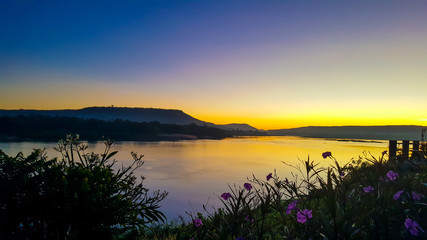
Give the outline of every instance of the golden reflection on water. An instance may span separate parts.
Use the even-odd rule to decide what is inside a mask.
[[[128,165],[131,160],[130,152],[134,151],[144,155],[145,164],[137,173],[146,176],[145,184],[152,190],[159,189],[168,191],[169,195],[165,201],[163,209],[168,217],[171,218],[183,215],[185,210],[202,210],[201,205],[207,202],[211,205],[220,206],[217,197],[223,192],[228,191],[227,184],[240,186],[254,175],[264,180],[266,175],[276,169],[279,176],[290,178],[293,169],[282,162],[293,165],[300,164],[298,159],[305,160],[309,157],[322,166],[327,166],[333,162],[329,159],[322,159],[322,152],[331,151],[333,156],[342,164],[349,162],[352,158],[358,158],[364,151],[368,151],[376,157],[380,156],[382,151],[387,150],[387,141],[365,142],[348,142],[320,139],[293,137],[245,137],[243,138],[232,138],[221,140],[200,140],[169,142],[117,142],[113,149],[120,152],[114,157],[119,161],[118,168],[121,164]],[[35,147],[40,148],[47,148],[49,156],[58,156],[52,148],[56,145],[49,143],[28,143],[0,143],[0,149],[11,155],[21,151],[27,154]],[[102,153],[104,145],[100,142],[95,143],[89,143],[89,150]]]

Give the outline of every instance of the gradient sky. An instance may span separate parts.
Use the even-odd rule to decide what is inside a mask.
[[[263,129],[283,128],[313,125],[367,125],[406,124],[427,125],[427,1],[288,1],[282,0],[260,1],[59,1],[0,1],[0,109],[49,109],[80,108],[90,106],[109,106],[150,107],[179,109],[199,119],[219,124],[237,122],[244,122]]]

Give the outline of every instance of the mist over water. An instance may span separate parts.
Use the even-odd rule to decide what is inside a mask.
[[[323,166],[327,166],[333,162],[329,159],[322,159],[322,152],[331,151],[333,155],[340,163],[344,164],[362,155],[364,151],[369,152],[376,157],[380,156],[382,151],[387,150],[388,141],[360,142],[350,142],[320,139],[293,137],[245,137],[243,138],[230,138],[222,140],[206,140],[147,142],[116,142],[112,150],[117,150],[118,154],[114,157],[118,161],[115,168],[132,163],[131,151],[144,155],[143,159],[146,163],[136,172],[146,177],[145,184],[150,190],[158,189],[168,191],[169,195],[163,203],[162,210],[170,221],[180,215],[186,217],[185,211],[192,212],[203,211],[202,204],[207,204],[209,209],[220,206],[219,196],[224,192],[228,191],[228,184],[241,186],[253,175],[264,180],[267,174],[276,171],[281,178],[289,177],[296,170],[282,163],[298,165],[300,159],[305,161],[308,157]],[[32,142],[11,142],[9,143],[0,143],[0,149],[9,155],[16,155],[19,151],[27,155],[35,148],[45,148],[49,158],[60,156],[53,148],[58,144],[54,143]],[[100,142],[91,142],[88,150],[100,153],[104,151],[104,144]]]

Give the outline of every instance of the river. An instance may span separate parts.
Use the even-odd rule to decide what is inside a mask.
[[[119,151],[115,158],[119,163],[128,164],[132,159],[130,152],[133,151],[143,155],[145,163],[138,173],[146,177],[145,184],[151,190],[159,189],[168,191],[169,195],[163,202],[162,210],[170,220],[182,216],[187,219],[186,211],[193,213],[203,211],[202,204],[207,205],[209,209],[220,206],[219,195],[228,190],[228,184],[240,186],[253,176],[264,179],[267,174],[276,170],[278,175],[282,177],[291,177],[291,173],[296,171],[283,163],[284,162],[295,166],[299,163],[298,159],[305,160],[309,157],[324,166],[332,163],[331,159],[322,159],[322,152],[331,151],[333,156],[341,163],[345,164],[353,158],[357,159],[364,151],[369,152],[376,157],[380,156],[382,151],[387,150],[388,142],[384,141],[341,141],[309,138],[291,137],[245,137],[243,138],[229,138],[221,140],[202,140],[147,142],[116,142],[113,149]],[[26,156],[35,148],[45,148],[49,157],[59,156],[53,148],[58,144],[41,142],[0,142],[0,149],[10,156],[22,151]],[[103,152],[105,145],[101,142],[91,142],[88,150],[99,153]]]

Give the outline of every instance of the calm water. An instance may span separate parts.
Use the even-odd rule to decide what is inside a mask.
[[[253,174],[257,177],[264,179],[267,174],[276,170],[281,177],[290,177],[291,168],[281,162],[297,165],[299,159],[305,160],[309,157],[325,166],[332,164],[330,160],[321,158],[321,154],[326,151],[331,151],[334,157],[341,163],[345,163],[361,155],[363,151],[368,151],[375,156],[379,156],[382,151],[386,150],[388,145],[387,141],[369,142],[347,142],[318,139],[291,137],[249,137],[245,138],[233,138],[221,140],[200,140],[169,142],[117,142],[113,150],[119,151],[115,159],[126,164],[131,162],[131,150],[144,155],[145,164],[138,173],[146,177],[145,183],[150,190],[159,189],[168,191],[169,195],[163,203],[162,209],[170,220],[180,215],[186,217],[185,211],[192,212],[203,211],[202,205],[206,204],[210,206],[221,206],[217,196],[228,189],[228,184],[242,185]],[[31,152],[33,148],[46,148],[49,157],[59,156],[53,148],[57,143],[23,142],[17,143],[0,143],[0,147],[6,154],[14,155],[21,151],[26,155]],[[96,143],[89,143],[89,150],[100,153],[104,150],[104,145],[101,141]]]

